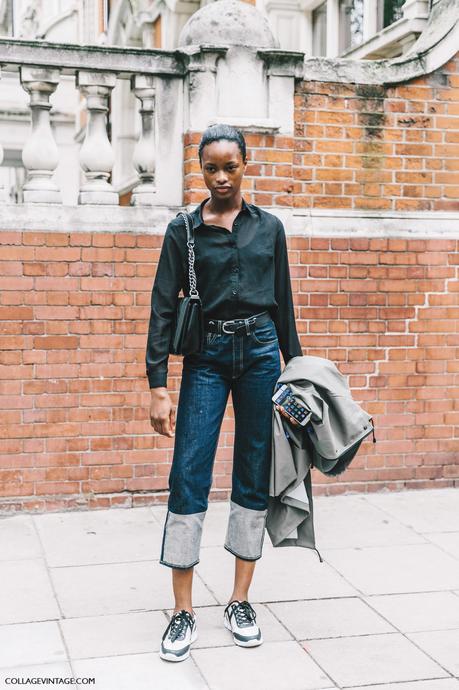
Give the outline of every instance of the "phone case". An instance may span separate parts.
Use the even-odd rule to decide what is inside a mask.
[[[272,397],[273,402],[279,405],[302,426],[305,426],[308,422],[311,416],[311,412],[301,403],[294,396],[290,388],[287,384],[283,384]]]

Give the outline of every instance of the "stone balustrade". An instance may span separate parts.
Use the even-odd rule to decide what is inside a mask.
[[[28,94],[31,128],[22,152],[22,159],[27,175],[23,191],[25,203],[63,204],[58,176],[54,174],[59,161],[59,153],[50,119],[53,95],[65,75],[73,76],[85,107],[84,136],[79,152],[79,163],[84,174],[77,199],[77,205],[119,206],[120,193],[110,181],[116,153],[107,131],[107,118],[110,96],[118,80],[125,80],[136,98],[140,125],[140,134],[132,152],[132,164],[138,179],[132,190],[130,206],[177,206],[183,202],[183,134],[188,131],[202,131],[209,123],[224,120],[249,129],[261,129],[273,133],[293,132],[293,79],[302,75],[303,53],[261,48],[241,48],[241,56],[233,50],[223,88],[217,85],[218,64],[228,59],[228,46],[198,45],[187,46],[175,51],[68,45],[28,40],[0,39],[0,90],[2,73],[17,73],[19,82]],[[243,65],[243,79],[237,72]]]
[[[155,181],[156,157],[155,132],[157,93],[166,81],[169,87],[171,82],[182,83],[188,57],[175,51],[123,49],[115,47],[71,46],[35,41],[1,39],[0,44],[0,72],[17,72],[20,83],[29,96],[28,106],[31,114],[31,130],[22,152],[22,160],[27,173],[27,180],[24,186],[24,202],[30,203],[62,204],[59,187],[53,175],[59,160],[59,152],[50,123],[51,98],[64,74],[74,76],[76,87],[84,98],[87,111],[85,137],[80,149],[79,158],[85,179],[78,196],[78,204],[118,205],[120,198],[110,181],[114,160],[113,146],[107,134],[107,117],[109,97],[118,79],[128,80],[138,102],[141,125],[140,137],[135,147],[132,162],[139,178],[132,195],[132,205],[151,205],[155,203]],[[0,164],[3,155],[0,141]],[[182,151],[176,151],[177,160]]]

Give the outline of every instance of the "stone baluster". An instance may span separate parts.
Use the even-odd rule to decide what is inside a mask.
[[[87,121],[85,138],[80,150],[80,163],[88,181],[81,187],[78,199],[78,204],[106,204],[115,205],[119,204],[119,198],[111,183],[108,181],[114,164],[114,153],[107,134],[107,126],[108,98],[116,82],[116,73],[79,70],[77,74],[76,85],[86,98],[87,108]]]
[[[155,180],[155,75],[132,75],[131,82],[131,87],[135,95],[142,102],[139,110],[141,117],[141,132],[133,153],[133,163],[141,181],[132,192],[131,205],[154,205],[156,195]]]
[[[49,101],[51,95],[56,89],[59,82],[60,69],[30,66],[20,66],[20,79],[22,87],[30,94],[31,124],[31,134],[22,151],[22,159],[27,172],[27,178],[24,188],[24,201],[35,203],[61,203],[61,195],[58,187],[52,178],[59,161],[59,152],[51,129],[49,112],[52,106]]]

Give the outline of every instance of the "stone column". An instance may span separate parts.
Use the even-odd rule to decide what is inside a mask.
[[[378,4],[373,0],[364,0],[363,7],[363,42],[369,40],[378,30]]]
[[[281,48],[291,50],[297,50],[304,49],[308,42],[307,11],[303,0],[268,0],[264,0],[264,13],[266,13],[271,26],[275,29],[275,34]]]
[[[22,152],[22,159],[27,172],[27,180],[24,186],[24,202],[53,203],[61,203],[61,195],[58,187],[51,177],[58,164],[59,157],[58,150],[50,125],[50,110],[52,106],[49,101],[51,95],[56,89],[59,82],[60,69],[29,66],[20,66],[20,79],[22,87],[30,94],[31,126],[31,133]]]
[[[107,127],[108,97],[116,82],[116,74],[111,72],[94,72],[80,69],[77,73],[76,85],[86,98],[88,116],[86,128],[86,135],[80,151],[80,160],[81,166],[86,175],[87,181],[81,188],[78,200],[78,204],[105,204],[116,205],[120,202],[118,195],[109,181],[114,162],[114,155],[112,147],[107,135]]]
[[[131,79],[131,87],[135,95],[142,102],[139,110],[141,117],[141,132],[133,153],[133,162],[140,179],[139,184],[134,188],[131,199],[131,205],[151,205],[155,203],[156,194],[155,181],[155,100],[156,92],[154,75],[133,75]]]
[[[339,34],[339,9],[338,0],[327,0],[327,48],[326,57],[336,57],[339,53],[339,42],[338,38]]]

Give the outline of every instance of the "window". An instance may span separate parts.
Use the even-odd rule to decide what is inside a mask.
[[[378,0],[378,31],[390,25],[403,17],[403,5],[405,4],[405,0]]]
[[[363,0],[340,0],[339,5],[339,51],[343,52],[359,45],[363,42],[363,15],[364,11],[363,4]]]
[[[322,56],[327,54],[327,2],[325,1],[315,9],[312,12],[312,54],[316,56]]]

